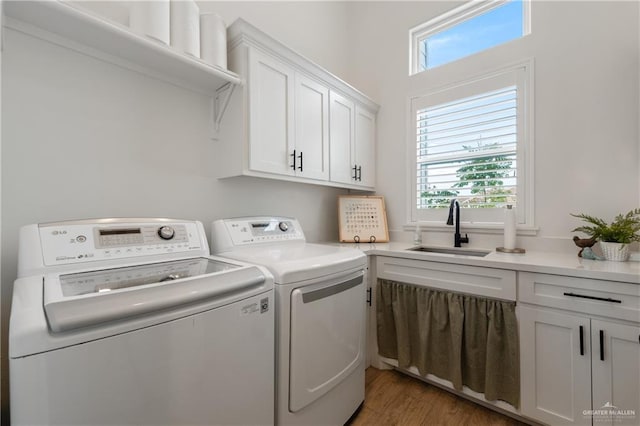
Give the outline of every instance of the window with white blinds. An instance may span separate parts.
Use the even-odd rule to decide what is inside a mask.
[[[457,198],[462,206],[474,208],[502,207],[507,204],[516,204],[517,184],[517,87],[509,86],[497,90],[423,109],[417,111],[417,198],[418,208],[447,208],[452,199]]]
[[[532,224],[532,211],[529,171],[527,156],[530,151],[528,133],[530,122],[528,107],[529,97],[530,64],[529,63],[412,99],[412,136],[410,144],[412,176],[412,220],[445,222],[447,214],[446,210],[453,199],[457,199],[464,211],[462,218],[477,224],[502,222],[504,215],[503,209],[507,204],[516,205],[520,224]]]

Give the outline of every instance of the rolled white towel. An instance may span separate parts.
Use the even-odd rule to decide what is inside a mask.
[[[200,27],[199,8],[194,0],[171,0],[171,46],[181,52],[189,54],[199,58],[200,56]]]
[[[170,43],[170,0],[155,0],[153,1],[137,1],[131,2],[129,10],[129,26],[133,32],[141,35],[150,37],[167,45]]]
[[[200,37],[201,59],[209,64],[218,66],[224,69],[227,69],[227,53],[226,26],[221,16],[215,13],[206,13],[200,15]]]

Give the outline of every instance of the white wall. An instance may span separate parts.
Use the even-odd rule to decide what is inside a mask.
[[[211,166],[214,156],[225,156],[210,139],[209,98],[134,72],[7,29],[2,64],[2,255],[2,408],[5,415],[8,402],[7,334],[12,284],[16,275],[18,228],[24,224],[79,218],[106,217],[173,217],[202,220],[208,230],[211,221],[217,218],[258,214],[291,215],[299,218],[310,240],[328,240],[338,237],[336,196],[346,191],[315,186],[251,178],[216,179]],[[202,4],[203,9],[218,10],[229,23],[238,16],[242,16],[336,74],[346,72],[346,6],[338,3],[242,3]],[[122,4],[107,4],[104,10],[117,16],[122,12]],[[96,8],[106,5],[97,3],[89,6]],[[326,29],[330,29],[326,36],[318,37]]]
[[[535,97],[535,217],[539,232],[536,238],[519,238],[519,244],[524,247],[574,251],[570,231],[580,223],[569,212],[586,212],[612,220],[615,214],[640,206],[639,151],[639,73],[638,2],[564,2],[532,1],[532,35],[414,77],[408,78],[408,29],[456,6],[450,2],[391,2],[351,3],[350,14],[352,18],[351,77],[360,87],[382,105],[378,118],[378,192],[386,196],[390,227],[396,238],[410,236],[402,228],[408,217],[406,146],[407,99],[410,94],[425,93],[434,88],[469,78],[478,72],[531,57],[535,59],[534,83]],[[501,243],[501,235],[471,234],[471,246],[495,247]],[[450,245],[452,241],[452,231],[427,234],[427,242]]]
[[[346,79],[349,67],[347,43],[348,19],[347,2],[305,1],[197,1],[201,13],[214,12],[220,14],[228,26],[238,18],[242,18],[283,43],[295,51],[324,67],[339,77]],[[124,25],[128,23],[128,1],[95,1],[71,0],[77,5]]]
[[[325,68],[342,79],[347,80],[349,76],[348,35],[349,26],[346,2],[304,1],[272,2],[231,2],[199,2],[201,11],[217,12],[222,16],[227,24],[231,24],[234,20],[240,17],[259,28],[297,52]]]

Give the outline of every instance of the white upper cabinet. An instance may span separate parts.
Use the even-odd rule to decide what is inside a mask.
[[[329,91],[326,87],[298,73],[295,82],[295,93],[296,97],[295,110],[295,163],[296,173],[303,177],[322,180],[328,180],[329,176]]]
[[[330,150],[331,154],[330,169],[331,181],[343,183],[356,188],[373,190],[375,185],[375,136],[376,122],[375,113],[359,105],[352,100],[331,90],[330,97]]]
[[[332,91],[330,94],[330,153],[331,157],[330,176],[332,181],[347,184],[352,184],[356,182],[357,174],[356,165],[352,162],[355,130],[354,128],[355,106],[353,101],[346,98],[337,93]]]
[[[375,144],[376,122],[376,116],[370,111],[357,105],[355,111],[355,130],[354,153],[354,165],[357,166],[357,184],[364,187],[373,188],[375,185]]]
[[[289,156],[294,150],[294,113],[293,109],[294,101],[294,71],[281,62],[256,50],[250,50],[249,55],[249,66],[248,85],[251,89],[249,96],[249,168],[253,170],[288,175],[293,175],[294,171],[290,166]]]
[[[249,170],[288,176],[294,176],[325,181],[329,178],[328,141],[329,122],[328,101],[328,89],[315,81],[298,73],[281,61],[256,49],[249,49],[248,87],[250,87],[248,124],[249,128]]]
[[[373,191],[375,175],[375,117],[379,107],[364,95],[328,72],[239,18],[228,30],[229,46],[229,68],[244,78],[245,86],[233,93],[219,133],[216,170],[219,178],[243,175]]]

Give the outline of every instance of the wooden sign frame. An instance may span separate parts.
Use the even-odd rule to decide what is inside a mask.
[[[385,205],[383,196],[359,196],[347,195],[338,197],[339,236],[340,242],[370,243],[379,242],[389,242],[389,237]]]

